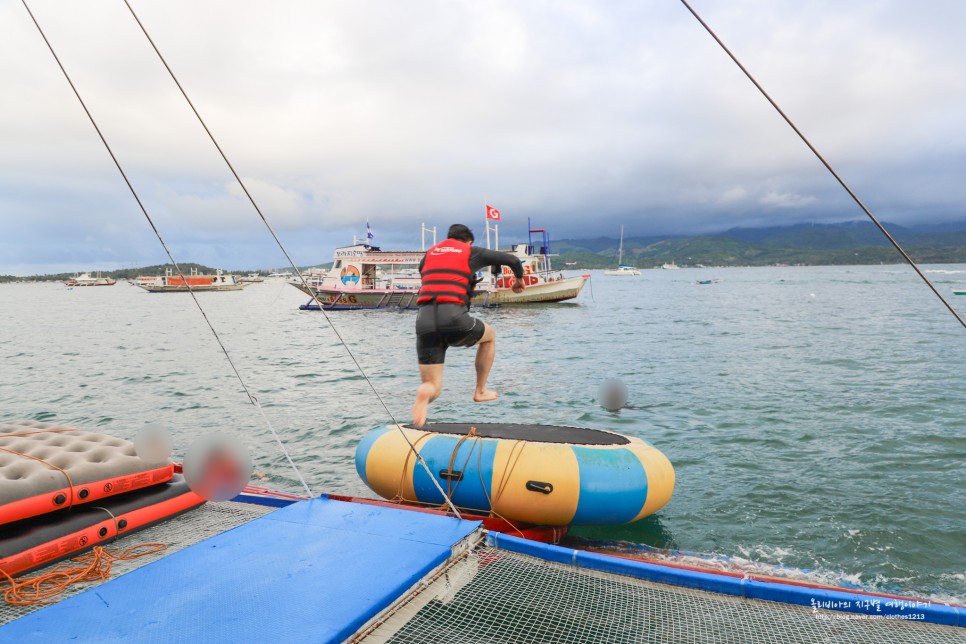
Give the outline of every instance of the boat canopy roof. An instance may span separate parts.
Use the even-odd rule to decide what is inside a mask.
[[[425,255],[425,251],[383,251],[376,247],[360,244],[358,245],[336,248],[334,255],[334,262],[339,261],[363,264],[415,265],[419,263]]]

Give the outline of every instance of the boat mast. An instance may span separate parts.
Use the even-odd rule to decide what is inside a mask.
[[[624,227],[622,224],[621,228],[619,248],[618,266],[620,267],[622,264],[622,253],[623,231]]]
[[[426,245],[425,240],[426,232],[432,232],[433,243],[432,244],[434,247],[436,244],[436,225],[431,229],[426,227],[425,223],[422,224],[421,237],[422,241],[421,243],[422,247],[422,251],[426,251]]]

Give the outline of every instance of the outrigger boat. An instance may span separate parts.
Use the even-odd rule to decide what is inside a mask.
[[[215,275],[198,274],[197,269],[193,269],[189,275],[175,275],[171,268],[167,268],[164,276],[138,276],[133,283],[149,292],[154,293],[188,292],[190,285],[190,290],[195,292],[204,291],[233,291],[240,290],[246,286],[248,282],[238,279],[232,274],[226,274],[219,268]]]
[[[388,251],[363,243],[335,249],[332,267],[320,280],[307,280],[307,286],[298,280],[289,281],[292,285],[313,298],[299,308],[303,310],[319,310],[320,304],[327,310],[370,309],[402,309],[415,308],[420,286],[419,274],[416,270],[425,253],[421,251]],[[576,298],[590,277],[588,273],[577,277],[567,277],[560,271],[552,269],[549,237],[545,229],[530,229],[528,242],[514,245],[509,252],[520,259],[524,267],[526,290],[519,294],[512,291],[512,271],[504,266],[502,275],[481,274],[472,303],[479,306],[558,302]]]

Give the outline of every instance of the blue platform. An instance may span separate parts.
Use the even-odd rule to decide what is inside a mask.
[[[324,497],[292,504],[70,598],[0,627],[0,640],[13,642],[110,641],[139,642],[339,642],[350,636],[434,568],[449,558],[453,546],[477,529],[481,523],[437,515],[333,500]]]

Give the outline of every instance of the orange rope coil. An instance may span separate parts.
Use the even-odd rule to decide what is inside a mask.
[[[68,563],[61,564],[47,572],[38,575],[16,579],[0,569],[0,589],[7,604],[21,606],[41,605],[55,603],[57,596],[64,593],[72,584],[95,581],[108,581],[114,561],[130,560],[164,551],[169,546],[159,543],[146,543],[124,549],[95,546],[91,552],[71,558],[70,562],[74,562],[79,565]]]

